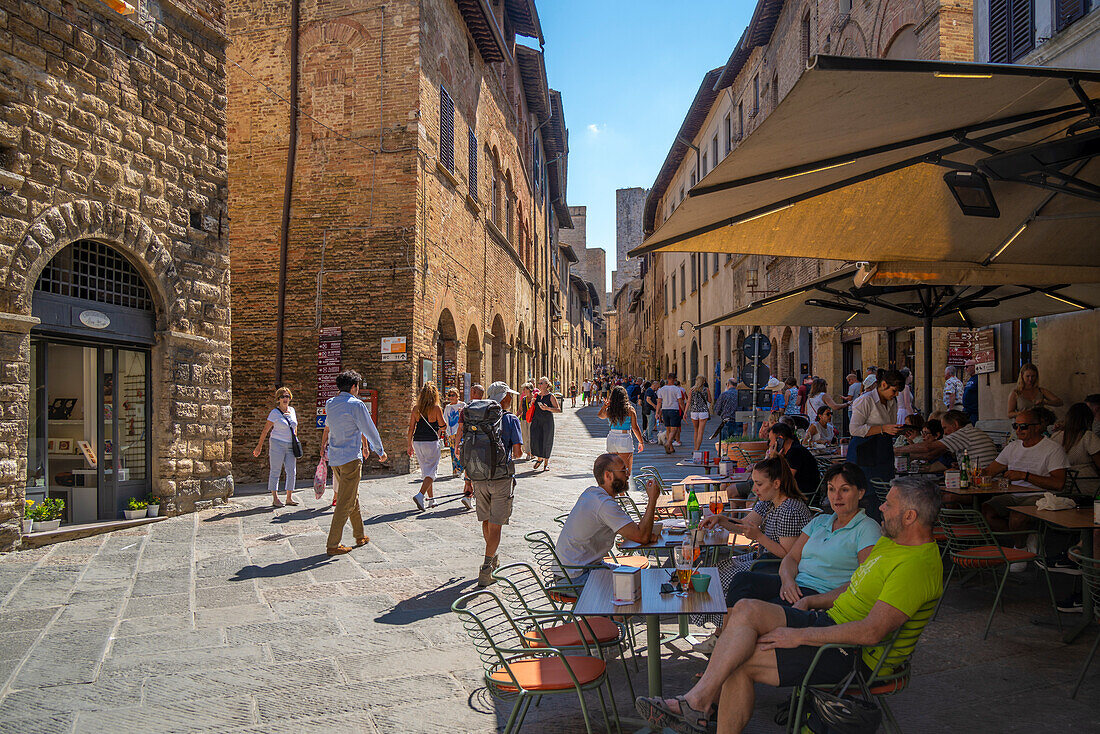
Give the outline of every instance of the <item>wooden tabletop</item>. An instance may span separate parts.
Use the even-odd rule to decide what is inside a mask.
[[[1033,506],[1011,506],[1010,510],[1042,520],[1048,523],[1069,529],[1083,529],[1095,527],[1100,528],[1094,521],[1094,512],[1092,508],[1078,508],[1063,510],[1040,510]]]
[[[972,485],[967,488],[947,489],[945,483],[941,482],[938,487],[943,491],[959,495],[987,495],[1010,494],[1032,494],[1041,493],[1045,490],[1039,490],[1031,489],[1022,486],[1010,485],[1006,488],[1001,488],[996,483],[987,487],[980,487]]]
[[[612,603],[612,571],[604,569],[595,570],[591,573],[572,611],[576,615],[666,615],[712,613],[724,614],[727,608],[717,567],[704,567],[695,570],[712,578],[707,591],[702,593],[691,591],[683,596],[676,594],[660,594],[661,583],[670,583],[669,569],[641,569],[641,595],[634,604],[618,606]]]

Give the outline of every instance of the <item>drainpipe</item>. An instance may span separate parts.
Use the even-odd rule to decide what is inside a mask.
[[[285,322],[285,302],[287,271],[289,226],[298,133],[298,77],[299,55],[298,43],[299,29],[299,0],[291,0],[290,10],[290,118],[289,139],[280,236],[280,253],[278,278],[275,370],[274,381],[277,387],[283,385],[283,369]]]

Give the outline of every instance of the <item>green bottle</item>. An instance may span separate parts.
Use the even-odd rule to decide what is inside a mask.
[[[692,488],[689,493],[686,506],[687,512],[687,519],[688,527],[693,529],[698,526],[701,519],[701,509],[694,489]]]

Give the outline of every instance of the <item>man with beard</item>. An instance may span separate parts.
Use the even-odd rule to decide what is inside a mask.
[[[916,477],[896,477],[882,505],[883,534],[849,582],[827,593],[801,597],[791,608],[752,599],[742,599],[735,604],[702,676],[686,694],[671,699],[637,698],[635,707],[658,730],[666,726],[678,732],[702,732],[716,729],[719,734],[742,732],[753,712],[756,682],[779,687],[799,686],[816,655],[820,653],[810,684],[830,684],[846,680],[859,665],[865,675],[876,666],[884,653],[881,642],[904,625],[906,642],[894,646],[879,671],[886,675],[911,652],[942,591],[942,562],[931,532],[941,504],[940,491],[932,482]],[[843,648],[818,649],[826,643],[864,646],[859,656]]]
[[[621,457],[612,453],[603,453],[594,461],[593,472],[597,485],[584,490],[573,507],[563,527],[556,546],[557,553],[562,563],[568,567],[599,566],[612,548],[616,535],[635,542],[648,543],[656,540],[653,533],[655,506],[660,493],[660,485],[652,478],[645,483],[648,501],[641,523],[635,523],[614,498],[628,492],[629,470]],[[579,576],[570,570],[568,583],[579,586],[587,579],[587,571]],[[565,580],[565,573],[559,573],[559,577]]]

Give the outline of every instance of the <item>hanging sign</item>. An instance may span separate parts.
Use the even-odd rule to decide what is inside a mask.
[[[323,428],[325,424],[325,405],[327,400],[337,395],[339,391],[336,385],[336,378],[342,369],[342,331],[340,327],[327,327],[320,330],[318,347],[317,368],[316,427]]]
[[[976,363],[975,370],[977,374],[993,373],[996,368],[996,355],[994,333],[994,329],[981,329],[976,332],[974,344],[973,357]]]
[[[407,337],[383,337],[381,341],[381,349],[382,361],[407,361]]]

